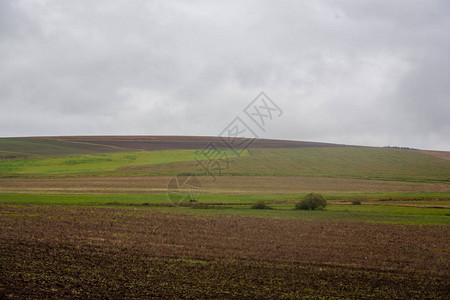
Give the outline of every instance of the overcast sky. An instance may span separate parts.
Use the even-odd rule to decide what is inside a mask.
[[[0,136],[137,134],[154,135],[218,135],[236,116],[243,116],[243,110],[262,90],[283,110],[283,114],[266,123],[266,131],[255,132],[261,137],[380,146],[393,145],[432,149],[450,150],[450,1],[437,1],[379,1],[348,0],[344,1],[155,1],[133,0],[70,1],[46,0],[40,1],[0,0]]]

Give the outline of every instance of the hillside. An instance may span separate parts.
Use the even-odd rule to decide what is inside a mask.
[[[450,181],[450,161],[413,151],[393,149],[361,147],[326,147],[322,148],[302,148],[288,149],[284,148],[274,149],[251,149],[249,157],[231,158],[229,168],[221,170],[221,175],[258,176],[300,176],[356,178],[419,181]],[[124,167],[114,171],[117,173],[130,174],[134,173],[145,174],[173,175],[185,172],[199,174],[205,171],[194,162],[181,162],[143,166]]]
[[[74,155],[88,154],[107,153],[126,151],[128,149],[123,149],[116,147],[94,143],[82,143],[75,141],[61,139],[47,138],[39,138],[31,137],[29,138],[0,138],[0,155],[9,157],[14,156],[51,156]]]
[[[9,138],[0,138],[0,158],[42,157],[93,154],[122,152],[129,151],[183,150],[203,149],[213,142],[216,147],[221,148],[228,148],[221,138],[217,137],[183,136],[61,136],[57,137],[31,137]],[[253,148],[293,148],[316,147],[337,147],[343,145],[324,143],[296,141],[265,139],[255,139],[250,146]],[[239,142],[245,139],[235,139]]]
[[[56,174],[62,175],[105,176],[169,176],[181,173],[205,174],[205,170],[197,164],[194,152],[207,146],[213,140],[216,146],[226,147],[219,138],[203,137],[170,136],[91,136],[87,137],[10,138],[0,139],[0,175],[5,176],[13,175],[42,176]],[[214,175],[253,176],[300,176],[378,179],[414,181],[431,181],[448,182],[450,178],[450,160],[441,157],[447,152],[440,152],[440,157],[432,153],[398,149],[348,146],[332,144],[308,142],[258,139],[254,141],[250,148],[238,157],[231,151],[226,152],[227,158],[218,169],[213,171]]]

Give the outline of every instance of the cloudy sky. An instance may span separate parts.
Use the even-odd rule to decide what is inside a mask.
[[[450,1],[440,1],[363,1],[357,0],[329,1],[157,1],[132,0],[115,1],[1,0],[0,5],[0,136],[139,134],[152,135],[218,135],[236,116],[243,116],[243,110],[262,90],[283,110],[283,114],[267,123],[266,130],[256,132],[261,137],[380,146],[393,145],[432,149],[450,150]]]

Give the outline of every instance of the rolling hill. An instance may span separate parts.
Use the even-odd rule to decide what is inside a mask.
[[[205,148],[212,141],[216,147],[228,149],[221,139],[216,137],[158,136],[69,136],[65,137],[0,138],[0,176],[42,176],[54,174],[88,176],[169,176],[181,173],[191,173],[204,176],[205,170],[196,162],[195,150]],[[301,176],[379,179],[413,181],[429,181],[448,182],[450,178],[450,162],[441,151],[438,157],[435,152],[423,152],[412,150],[351,146],[311,142],[257,139],[252,143],[250,148],[239,157],[231,151],[226,151],[226,160],[221,161],[224,165],[211,172],[215,175],[248,176]]]

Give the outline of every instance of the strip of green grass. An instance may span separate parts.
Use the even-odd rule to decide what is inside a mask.
[[[100,195],[88,194],[75,195],[27,194],[0,194],[0,202],[10,204],[66,205],[85,206],[122,207],[136,209],[156,209],[169,212],[175,212],[209,214],[227,214],[260,217],[315,219],[329,219],[352,220],[398,224],[427,225],[450,225],[450,209],[372,205],[328,205],[325,211],[308,211],[294,210],[294,204],[270,204],[270,201],[285,199],[293,199],[294,196],[300,198],[299,195],[218,195],[211,194],[204,195],[200,203],[226,203],[225,207],[217,205],[201,207],[157,207],[137,205],[146,203],[157,204],[171,203],[165,194],[150,194],[146,195],[138,194],[125,195],[121,194]],[[262,210],[252,209],[250,204],[259,200],[266,200],[273,209],[269,210]],[[248,203],[245,205],[237,205],[237,203]]]
[[[195,160],[194,152],[197,150],[166,150],[162,151],[128,152],[99,154],[91,155],[69,156],[49,158],[20,159],[8,160],[0,160],[0,174],[8,175],[21,174],[59,174],[103,171],[112,171],[124,166],[131,166],[142,165],[159,164],[171,162],[190,161]],[[228,157],[232,157],[236,155],[231,151],[223,150],[227,152]],[[245,152],[240,155],[248,155],[248,152]]]
[[[138,194],[29,194],[25,193],[13,194],[4,193],[0,195],[0,202],[6,203],[23,204],[65,205],[93,206],[101,206],[109,203],[126,204],[147,204],[171,203],[166,193]],[[424,204],[432,199],[450,199],[450,193],[409,193],[411,194],[403,193],[399,194],[391,193],[378,193],[374,194],[333,194],[325,195],[327,200],[337,200],[360,199],[370,202],[376,201],[380,204],[385,202],[378,199],[401,199],[397,201],[388,201],[389,204],[394,203],[405,202],[409,203]],[[202,194],[198,203],[234,204],[233,203],[251,204],[261,200],[272,202],[276,203],[278,201],[303,199],[304,194],[206,194]],[[409,199],[422,199],[410,202]],[[434,202],[442,204],[447,201]]]

